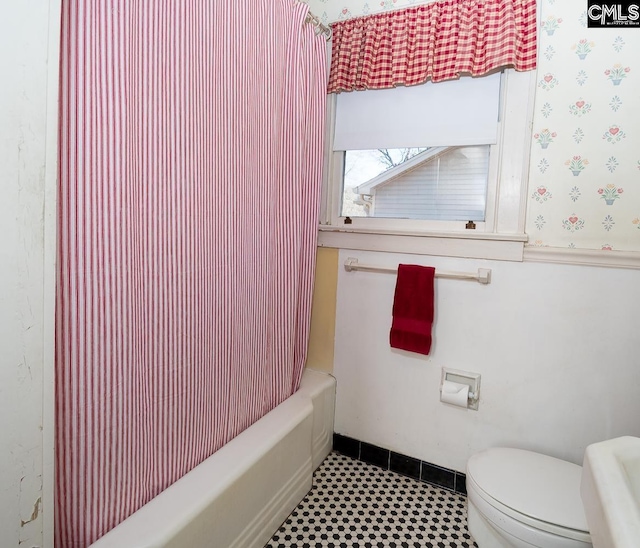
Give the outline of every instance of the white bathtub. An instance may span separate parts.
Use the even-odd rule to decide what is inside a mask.
[[[91,545],[95,548],[139,548],[176,547],[247,548],[262,547],[311,488],[313,471],[331,451],[335,398],[335,379],[329,375],[307,369],[304,373],[300,389],[290,397],[112,530]]]

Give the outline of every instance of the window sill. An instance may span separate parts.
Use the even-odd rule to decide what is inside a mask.
[[[317,246],[343,249],[388,252],[482,259],[516,261],[521,262],[523,258],[524,245],[528,238],[526,234],[501,234],[477,232],[478,233],[464,232],[457,233],[449,232],[398,232],[356,228],[320,226]]]

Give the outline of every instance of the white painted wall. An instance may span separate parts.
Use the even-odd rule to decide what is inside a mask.
[[[54,54],[52,74],[48,65],[50,6],[49,0],[3,3],[0,21],[0,171],[0,546],[6,547],[50,545],[52,522],[52,408],[51,363],[53,344],[53,276],[54,236],[52,226],[54,200],[55,162],[47,164],[47,154],[55,160],[55,100],[51,101],[47,88],[48,79],[57,72],[57,58]],[[47,132],[47,104],[53,111],[53,131]],[[43,490],[43,472],[47,487]]]
[[[640,300],[640,275],[637,270],[447,258],[341,250],[339,265],[334,373],[337,379],[336,432],[449,468],[464,471],[468,457],[480,449],[502,445],[526,448],[581,464],[584,450],[589,443],[623,435],[640,436],[640,331],[638,327],[638,304]],[[389,339],[395,275],[363,272],[346,273],[342,265],[351,255],[363,263],[394,267],[401,262],[430,265],[442,270],[474,271],[479,267],[492,269],[492,283],[487,286],[465,281],[436,279],[436,311],[433,348],[429,357],[389,348]],[[482,374],[479,411],[451,407],[438,401],[441,367],[469,370]]]

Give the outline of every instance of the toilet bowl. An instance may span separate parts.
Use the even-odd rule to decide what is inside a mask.
[[[468,530],[480,548],[592,548],[591,541],[580,495],[581,467],[562,460],[529,451],[509,448],[492,448],[473,455],[468,461],[466,481],[468,497]]]

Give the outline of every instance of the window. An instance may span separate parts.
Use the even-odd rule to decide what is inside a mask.
[[[418,244],[416,237],[432,238],[437,237],[519,242],[520,257],[524,241],[524,217],[531,135],[531,119],[536,71],[518,72],[510,69],[495,75],[395,89],[345,93],[330,96],[330,109],[328,167],[320,239],[320,245],[361,249],[383,249],[382,235],[404,235],[414,237],[414,244],[405,249],[424,249],[425,240]],[[378,95],[371,107],[362,108],[368,93]],[[433,94],[428,97],[418,95],[417,101],[408,96],[408,92],[419,92]],[[338,235],[346,233],[366,235],[358,238]],[[470,219],[476,225],[472,231],[467,228]],[[467,82],[479,87],[473,88],[464,87]],[[366,236],[376,234],[375,242]],[[401,240],[393,238],[394,246]]]
[[[344,152],[343,190],[341,208],[341,217],[369,217],[382,218],[484,222],[490,149],[489,145],[461,147],[455,146],[395,149],[351,150]]]

